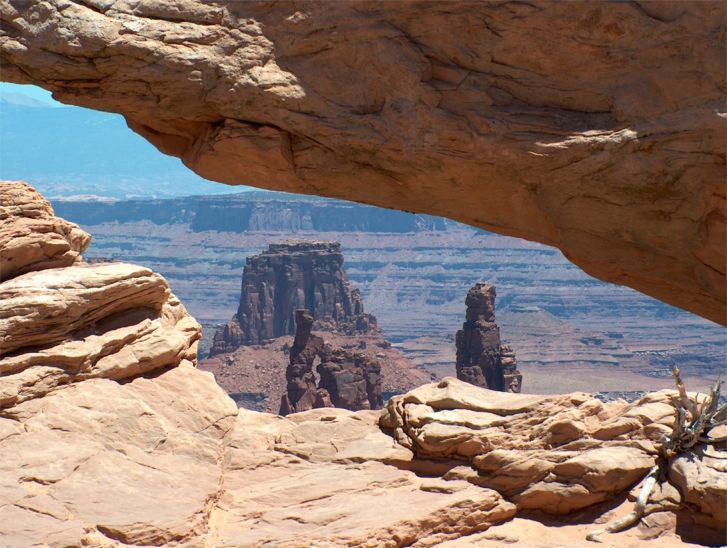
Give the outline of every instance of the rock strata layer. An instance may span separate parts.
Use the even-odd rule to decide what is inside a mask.
[[[54,216],[51,204],[26,183],[0,182],[0,250],[0,282],[29,271],[68,266],[80,261],[80,254],[90,245],[91,237],[76,225]]]
[[[68,384],[93,378],[126,379],[195,360],[200,327],[171,292],[163,277],[143,267],[120,263],[85,264],[79,255],[90,242],[90,236],[74,225],[56,217],[47,201],[25,183],[0,183],[0,232],[10,238],[0,237],[0,255],[11,267],[5,271],[9,276],[0,283],[0,409],[44,395]]]
[[[499,328],[495,322],[495,311],[496,289],[492,284],[478,283],[469,289],[465,302],[467,307],[466,319],[461,330],[456,333],[456,372],[459,379],[474,385],[499,391],[520,393],[522,386],[522,375],[518,370],[515,354],[511,347],[501,343]]]
[[[392,434],[399,444],[410,449],[418,459],[451,460],[454,464],[444,475],[444,479],[463,480],[496,490],[523,510],[536,510],[551,514],[568,514],[614,498],[638,484],[655,463],[663,436],[671,432],[675,414],[671,401],[675,391],[664,391],[648,394],[630,405],[622,400],[605,404],[588,394],[576,393],[554,396],[507,394],[484,390],[453,378],[447,378],[435,384],[429,384],[388,401],[380,425]],[[647,513],[683,507],[689,509],[691,522],[707,526],[725,535],[724,513],[715,514],[727,504],[727,486],[719,456],[727,453],[701,445],[694,454],[677,458],[669,467],[669,480],[661,489],[671,490],[670,497],[659,497]]]
[[[497,232],[554,245],[591,275],[628,286],[727,325],[726,241],[724,176],[727,135],[725,124],[725,3],[708,1],[682,2],[462,2],[454,6],[425,2],[204,2],[200,1],[10,0],[1,7],[0,55],[3,80],[42,85],[64,102],[123,114],[131,128],[208,179],[346,199],[444,216]]]
[[[375,317],[365,313],[359,290],[350,286],[343,265],[343,256],[338,242],[289,241],[284,243],[270,244],[268,251],[248,258],[243,272],[241,295],[238,311],[230,322],[216,332],[210,355],[233,351],[240,346],[256,344],[283,336],[295,334],[295,310],[308,309],[316,321],[315,328],[352,335],[377,330]]]
[[[381,365],[378,361],[360,353],[332,347],[321,337],[311,333],[314,322],[313,318],[307,310],[296,310],[296,335],[290,351],[289,365],[286,371],[287,391],[282,397],[279,414],[284,416],[292,413],[325,407],[335,407],[355,411],[369,409],[379,409],[383,407]]]

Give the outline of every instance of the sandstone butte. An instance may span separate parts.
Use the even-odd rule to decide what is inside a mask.
[[[590,275],[628,286],[722,324],[727,324],[725,269],[725,90],[725,26],[727,3],[716,1],[645,1],[349,2],[263,2],[174,0],[7,0],[0,5],[0,56],[3,80],[44,86],[61,102],[123,114],[131,128],[165,153],[177,156],[199,175],[215,181],[342,198],[387,207],[440,215],[504,234],[554,245]]]
[[[299,547],[500,546],[504,544],[579,546],[594,525],[629,511],[640,481],[654,463],[663,436],[675,419],[669,391],[648,394],[636,403],[604,403],[585,393],[544,396],[494,392],[449,378],[392,398],[382,411],[324,408],[282,417],[238,408],[209,374],[195,368],[200,329],[160,276],[140,266],[118,263],[85,263],[80,256],[91,240],[78,226],[55,217],[49,203],[24,182],[0,183],[0,248],[4,260],[0,296],[0,543],[3,547],[50,546],[256,546]],[[606,545],[624,547],[658,537],[659,546],[676,546],[688,542],[719,543],[725,538],[727,495],[727,452],[723,446],[698,446],[692,455],[675,458],[639,526],[604,538]]]

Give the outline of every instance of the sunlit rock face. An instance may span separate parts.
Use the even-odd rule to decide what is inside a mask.
[[[200,327],[171,292],[165,280],[147,268],[123,263],[84,263],[79,255],[90,243],[90,237],[76,225],[54,216],[50,204],[27,184],[0,182],[0,254],[3,258],[3,280],[0,284],[0,408],[37,398],[68,384],[94,378],[127,379],[195,360]]]
[[[50,206],[26,184],[0,182],[0,204],[4,205],[2,231],[16,233],[28,225],[24,207],[8,208],[7,204],[36,204],[46,220],[22,240],[32,247],[46,239],[59,242],[57,256],[72,255],[59,263],[43,261],[0,282],[0,506],[0,536],[3,546],[264,546],[468,546],[519,542],[535,545],[554,534],[566,545],[581,545],[594,519],[600,521],[655,462],[662,438],[673,422],[672,392],[651,393],[632,405],[621,401],[605,404],[585,393],[545,396],[499,393],[448,378],[390,399],[384,411],[323,408],[281,416],[238,409],[209,374],[195,369],[199,327],[170,292],[164,278],[143,267],[121,263],[84,263],[78,254],[89,242],[78,228],[55,217]],[[680,545],[684,538],[718,545],[724,537],[724,508],[727,501],[724,447],[697,445],[694,454],[675,459],[642,524],[607,540],[614,547],[658,537],[660,546]],[[536,530],[517,519],[522,510],[551,513]],[[14,257],[31,256],[22,242],[4,243],[0,253],[12,248]],[[516,533],[499,531],[514,524]]]
[[[4,80],[43,85],[63,102],[122,113],[131,127],[167,154],[177,155],[192,169],[210,180],[335,197],[448,217],[494,231],[554,245],[591,275],[625,285],[725,324],[725,127],[723,99],[725,91],[724,2],[462,2],[458,3],[396,2],[343,3],[154,1],[83,2],[11,0],[4,5],[0,50]]]
[[[4,184],[0,187],[0,248],[4,251],[0,255],[0,282],[30,271],[69,266],[80,261],[80,255],[89,245],[92,238],[75,224],[54,216],[50,203],[41,196],[31,187],[24,183]]]

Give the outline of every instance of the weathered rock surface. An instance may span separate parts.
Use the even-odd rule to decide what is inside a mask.
[[[68,266],[80,260],[80,255],[88,246],[91,240],[90,236],[75,224],[56,217],[50,204],[31,187],[24,183],[0,182],[0,256],[0,281],[35,270]]]
[[[577,393],[554,396],[519,395],[488,391],[453,378],[447,378],[435,384],[426,385],[389,401],[381,418],[381,425],[403,446],[411,449],[418,459],[450,459],[456,463],[443,477],[447,479],[459,479],[496,490],[523,510],[535,510],[549,514],[568,514],[607,500],[612,500],[638,483],[655,463],[663,435],[669,433],[674,420],[673,390],[648,394],[635,403],[627,404],[622,400],[604,404],[589,394]],[[665,496],[651,511],[679,508],[682,503],[692,511],[691,519],[725,534],[724,504],[727,499],[727,484],[724,480],[724,451],[702,449],[679,458],[669,467],[669,478],[676,488],[671,500]]]
[[[72,266],[29,272],[0,283],[4,346],[0,361],[0,533],[3,546],[282,546],[463,546],[493,542],[512,542],[514,518],[530,518],[531,526],[520,527],[516,542],[541,544],[549,526],[583,522],[582,509],[601,521],[618,497],[632,488],[654,461],[662,433],[668,431],[674,412],[667,392],[649,394],[637,403],[603,403],[585,394],[530,396],[485,390],[451,378],[391,399],[384,412],[323,408],[282,417],[238,409],[209,374],[194,367],[199,329],[158,276],[143,268],[116,263]],[[723,505],[726,497],[723,449],[698,450],[690,457],[674,463],[659,496],[647,510],[649,519],[626,535],[633,541],[660,535],[660,545],[674,544],[698,531],[705,543],[724,539]],[[67,322],[56,320],[63,302],[67,303]],[[40,328],[34,333],[27,319],[35,318]],[[546,512],[556,517],[537,518],[532,511]],[[610,545],[628,545],[618,535]]]
[[[289,241],[270,245],[268,251],[247,258],[243,273],[241,295],[238,311],[229,323],[216,332],[211,350],[211,355],[234,351],[238,346],[256,344],[275,338],[295,334],[295,310],[300,309],[309,309],[316,321],[316,328],[340,332],[352,335],[377,329],[375,317],[364,312],[359,290],[350,286],[343,265],[343,256],[338,242]]]
[[[15,276],[0,283],[0,409],[27,400],[39,397],[67,384],[97,377],[121,380],[194,360],[201,328],[171,293],[165,279],[146,268],[120,263],[84,264],[79,254],[89,243],[90,237],[73,224],[54,217],[49,204],[26,183],[0,183],[3,202],[2,230],[4,234],[17,236],[1,242],[0,256],[9,257]]]
[[[637,406],[603,407],[600,417],[585,410],[592,399],[580,394],[540,399],[483,390],[449,378],[445,395],[441,386],[430,385],[405,398],[427,401],[441,417],[439,433],[428,430],[413,453],[378,428],[379,413],[326,408],[283,417],[237,409],[208,374],[183,365],[149,380],[140,378],[124,385],[108,379],[91,379],[5,410],[0,421],[0,448],[6,456],[0,464],[0,528],[5,546],[26,546],[30,540],[55,545],[86,543],[90,545],[168,545],[176,542],[199,546],[343,546],[473,546],[488,539],[497,545],[517,534],[519,543],[538,545],[570,523],[568,516],[537,518],[528,513],[531,508],[560,513],[590,505],[630,488],[652,461],[652,444],[645,438],[663,429],[666,394],[661,394]],[[580,447],[550,447],[552,436],[540,437],[518,449],[514,447],[546,412],[567,423],[587,416],[604,441],[583,436]],[[466,447],[466,431],[510,448],[488,452],[504,467],[494,475],[449,451],[430,451],[449,458],[429,459],[421,447]],[[656,517],[663,516],[663,507],[654,506],[645,524],[624,534],[605,538],[606,546],[635,545],[658,533],[661,545],[679,545],[680,539]],[[517,515],[530,516],[514,531],[504,523],[505,534],[496,526]],[[555,481],[532,480],[532,490],[521,485],[550,468]],[[571,537],[570,545],[582,545],[586,528],[579,519],[581,536]],[[522,435],[508,445],[512,432],[507,426],[523,427]],[[593,520],[611,508],[594,506]],[[681,539],[690,540],[690,527],[680,528]],[[500,416],[501,426],[493,425],[490,415]],[[594,495],[584,493],[583,484],[593,487]],[[712,538],[719,538],[720,529],[712,529]]]
[[[286,371],[287,391],[282,397],[279,414],[283,415],[325,407],[336,407],[354,411],[373,409],[379,409],[383,407],[381,365],[378,361],[358,352],[351,352],[341,348],[334,348],[320,336],[310,333],[315,321],[306,309],[296,310],[296,333],[290,352],[288,367]]]
[[[11,0],[3,5],[0,50],[3,80],[43,85],[64,102],[124,114],[129,125],[165,153],[178,156],[193,170],[211,180],[335,197],[445,216],[498,232],[558,246],[571,260],[596,277],[629,286],[718,322],[726,324],[724,167],[727,132],[722,111],[725,89],[724,2],[464,2],[455,7],[423,2],[317,3],[278,2],[122,1]]]
[[[456,333],[456,372],[459,379],[479,387],[501,391],[519,393],[522,387],[522,375],[518,370],[515,354],[511,347],[501,343],[499,328],[495,322],[495,308],[496,292],[494,284],[477,283],[469,290],[465,300],[466,308],[466,319],[461,330]]]

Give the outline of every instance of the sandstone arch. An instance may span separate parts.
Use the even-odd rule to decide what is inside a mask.
[[[0,53],[3,80],[42,85],[63,102],[124,114],[130,127],[207,179],[346,199],[445,216],[501,233],[556,245],[575,263],[598,278],[626,285],[725,325],[725,112],[725,4],[720,2],[369,2],[341,3],[156,1],[152,0],[10,0],[1,5]]]

